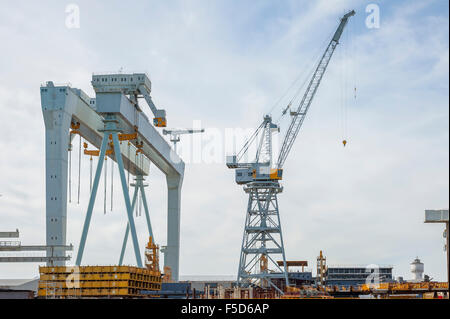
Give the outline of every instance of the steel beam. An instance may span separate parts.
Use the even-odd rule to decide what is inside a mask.
[[[19,236],[19,230],[17,229],[16,231],[12,232],[0,232],[0,238],[18,238]]]
[[[58,262],[70,260],[71,256],[63,256],[47,257],[41,256],[43,257],[25,257],[19,256],[21,257],[0,257],[0,262],[10,263],[13,262],[21,262],[19,263],[26,262],[36,262],[41,263],[43,262],[50,263],[53,261],[60,261]]]
[[[5,242],[0,242],[0,251],[46,251],[49,249],[53,249],[57,248],[61,250],[72,251],[74,246],[70,245],[71,246],[59,245],[50,246],[44,245],[21,245],[20,243],[17,245],[10,245],[3,243]]]

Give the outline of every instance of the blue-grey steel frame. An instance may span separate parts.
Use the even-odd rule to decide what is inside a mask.
[[[132,184],[135,188],[133,198],[132,207],[132,211],[134,211],[137,195],[140,190],[141,196],[143,203],[146,219],[148,231],[154,242],[153,232],[147,203],[145,192],[144,177],[141,175],[137,175],[135,179],[136,181],[134,185]],[[130,225],[127,223],[120,256],[119,261],[119,265],[122,265],[125,252],[130,229]]]
[[[285,254],[277,196],[278,193],[282,192],[282,188],[278,182],[268,181],[270,182],[254,182],[250,183],[244,188],[245,192],[249,194],[249,198],[240,256],[237,280],[237,284],[244,287],[255,286],[266,287],[270,286],[283,293],[277,285],[273,283],[272,279],[281,278],[285,280],[287,287],[289,284]],[[265,270],[258,269],[261,263],[262,258],[267,258],[268,265],[272,265],[279,272],[275,273],[270,271],[269,268]],[[279,266],[273,257],[282,255],[283,267]]]
[[[128,223],[130,227],[137,264],[138,267],[142,267],[142,261],[140,253],[138,240],[133,215],[132,207],[130,200],[122,158],[119,144],[117,124],[116,116],[112,114],[105,115],[104,123],[105,127],[103,131],[104,134],[100,151],[99,159],[94,180],[92,191],[90,197],[87,213],[85,219],[82,235],[76,261],[76,265],[80,265],[81,263],[91,218],[99,183],[109,137],[111,134],[114,147],[114,152],[118,166],[121,182],[128,218]]]

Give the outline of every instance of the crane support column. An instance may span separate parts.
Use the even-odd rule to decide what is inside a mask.
[[[45,172],[46,178],[46,246],[52,246],[59,245],[66,246],[67,195],[68,175],[68,159],[69,129],[76,102],[73,95],[65,93],[65,88],[55,88],[52,82],[48,82],[47,87],[41,87],[41,103],[45,126],[45,136],[46,168]],[[54,253],[54,257],[61,257],[65,256],[65,251],[59,248],[55,248]],[[64,266],[66,260],[62,259],[54,262],[55,266]],[[48,99],[49,96],[53,96],[53,99]],[[50,256],[50,251],[47,251],[47,255]],[[46,265],[50,266],[49,261]]]
[[[273,287],[281,293],[283,293],[277,281],[284,281],[287,287],[289,285],[284,246],[281,227],[277,197],[278,193],[282,192],[282,187],[276,182],[253,182],[246,185],[244,189],[249,195],[247,214],[242,243],[237,282],[239,286],[249,287],[255,285],[266,288]],[[275,256],[281,256],[283,263],[281,268],[275,259]]]
[[[167,244],[164,255],[164,265],[170,267],[172,271],[172,276],[173,280],[178,281],[179,275],[179,262],[180,240],[180,206],[181,198],[182,176],[178,175],[171,176],[167,174],[166,178],[168,190],[168,202],[167,225]]]

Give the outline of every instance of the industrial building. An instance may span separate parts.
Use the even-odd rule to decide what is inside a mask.
[[[393,278],[392,274],[393,266],[381,266],[376,268],[359,265],[337,265],[333,266],[328,266],[325,283],[326,286],[345,286],[345,287],[362,285],[368,283],[378,283],[392,282]]]

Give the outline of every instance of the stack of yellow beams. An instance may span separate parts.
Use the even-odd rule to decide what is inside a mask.
[[[148,269],[129,266],[58,266],[53,267],[39,267],[40,275],[38,297],[57,298],[98,297],[141,297],[140,290],[150,290],[155,291],[161,289],[162,278],[160,271],[152,271]]]

